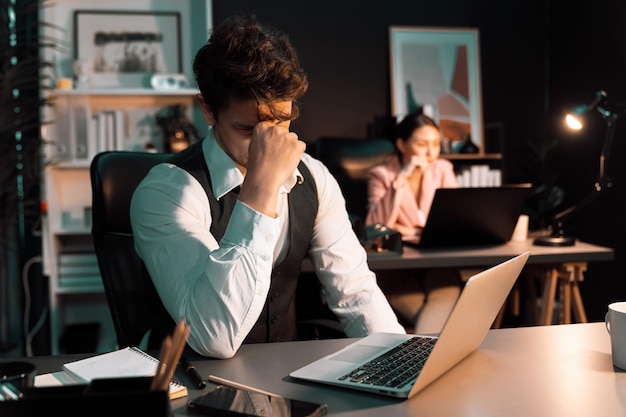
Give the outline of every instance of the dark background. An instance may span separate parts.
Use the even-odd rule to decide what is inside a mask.
[[[374,120],[390,116],[389,26],[475,27],[479,29],[483,116],[485,128],[493,127],[503,133],[503,151],[507,182],[532,182],[540,191],[544,187],[562,191],[561,206],[541,211],[547,200],[542,193],[528,204],[528,212],[541,214],[531,219],[537,228],[552,214],[578,201],[592,191],[598,172],[599,157],[605,131],[604,123],[599,115],[591,128],[576,137],[563,132],[560,126],[563,112],[570,107],[591,102],[598,90],[607,90],[610,102],[626,100],[626,86],[622,80],[626,73],[626,1],[597,0],[593,2],[570,2],[562,0],[450,0],[428,1],[404,0],[343,0],[310,2],[238,0],[213,0],[214,24],[237,12],[255,13],[260,21],[276,27],[288,33],[309,76],[310,87],[303,99],[302,116],[292,127],[306,143],[313,143],[322,136],[367,137]],[[609,301],[626,299],[624,248],[623,193],[624,181],[624,140],[626,121],[619,119],[608,171],[615,185],[568,222],[568,229],[582,240],[615,248],[615,262],[590,263],[581,287],[588,318],[595,321],[603,320]]]

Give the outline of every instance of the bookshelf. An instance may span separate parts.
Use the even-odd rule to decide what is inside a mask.
[[[48,283],[50,328],[50,349],[52,354],[73,353],[63,347],[64,331],[84,325],[97,325],[99,329],[96,352],[106,352],[117,348],[116,338],[93,247],[91,232],[91,200],[92,196],[89,169],[92,158],[96,153],[107,150],[161,150],[163,145],[162,129],[156,124],[155,116],[159,110],[172,105],[183,105],[190,119],[203,135],[201,113],[195,102],[196,88],[155,89],[145,82],[140,85],[103,86],[84,86],[51,90],[45,93],[55,104],[43,118],[52,121],[42,132],[45,141],[42,186],[43,215],[42,219],[43,271]],[[205,43],[212,24],[212,1],[182,0],[175,2],[165,0],[137,0],[132,2],[114,0],[104,3],[91,0],[58,0],[53,7],[44,8],[42,20],[67,29],[63,34],[51,33],[71,47],[73,38],[73,15],[76,10],[91,10],[119,12],[178,12],[180,16],[183,73],[190,84],[194,81],[191,63],[195,52]],[[76,59],[72,47],[48,52],[47,61],[56,63],[55,78],[75,78],[71,63]]]
[[[453,163],[458,183],[460,187],[488,187],[499,186],[503,184],[505,176],[504,164],[502,154],[498,153],[481,153],[477,154],[445,154],[441,157],[448,159]]]
[[[51,334],[53,354],[61,353],[59,343],[65,325],[85,321],[100,323],[100,351],[115,349],[115,339],[92,242],[91,231],[91,192],[89,170],[92,157],[98,152],[106,150],[136,150],[152,143],[158,151],[162,137],[154,124],[143,130],[144,119],[154,119],[154,113],[164,106],[181,104],[190,109],[194,106],[195,89],[167,93],[139,90],[117,91],[58,91],[54,93],[56,108],[55,123],[51,128],[55,144],[49,152],[47,159],[55,162],[46,166],[44,170],[44,182],[46,213],[43,239],[45,272],[49,279]],[[125,121],[119,141],[98,137],[93,125],[104,112],[109,112],[119,118],[111,123]],[[129,124],[130,114],[141,114],[134,122]],[[84,299],[91,299],[87,306],[80,307]]]

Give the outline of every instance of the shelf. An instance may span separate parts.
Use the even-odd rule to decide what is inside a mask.
[[[90,168],[91,160],[79,161],[73,160],[75,161],[59,161],[52,166],[56,169],[86,169]]]
[[[162,90],[158,90],[147,88],[101,88],[97,89],[83,89],[61,90],[57,89],[50,92],[54,96],[130,96],[143,95],[166,96],[193,96],[200,92],[196,89],[184,89]]]
[[[98,294],[104,292],[104,288],[102,284],[77,285],[61,285],[56,289],[56,294],[61,295],[88,294]]]
[[[61,353],[60,341],[65,326],[78,323],[98,322],[101,329],[99,349],[109,349],[115,346],[115,333],[95,255],[91,230],[91,213],[92,195],[89,169],[93,158],[97,153],[110,150],[125,151],[145,150],[151,144],[158,150],[163,149],[163,134],[155,116],[164,108],[177,105],[185,107],[187,116],[198,126],[206,126],[195,97],[199,92],[196,87],[192,65],[194,52],[205,44],[212,25],[212,2],[196,0],[112,0],[98,3],[92,2],[88,9],[123,11],[144,10],[148,12],[174,11],[180,14],[179,34],[165,33],[166,37],[180,36],[185,47],[179,51],[181,66],[173,71],[184,75],[189,83],[178,89],[153,89],[143,75],[150,77],[152,73],[143,74],[141,82],[130,84],[122,80],[114,85],[94,84],[94,88],[45,89],[40,92],[55,104],[46,110],[45,119],[52,122],[41,132],[48,144],[45,148],[42,190],[42,200],[46,203],[47,211],[42,222],[43,269],[49,278],[50,341],[52,354]],[[43,9],[42,20],[51,24],[42,29],[44,35],[60,39],[65,44],[72,46],[72,37],[76,32],[73,17],[76,10],[87,8],[85,0],[56,0],[54,6]],[[54,78],[74,78],[72,64],[76,58],[74,47],[46,50],[45,59],[53,64]],[[55,80],[49,77],[51,87]],[[58,27],[65,29],[61,34]]]
[[[72,237],[73,236],[77,237],[86,236],[91,236],[91,229],[87,228],[62,228],[53,231],[54,234],[60,236],[68,236]]]
[[[479,160],[498,160],[502,159],[503,155],[499,153],[483,154],[464,154],[456,153],[454,154],[441,154],[441,157],[447,159],[455,161],[460,160],[466,160],[470,161]]]

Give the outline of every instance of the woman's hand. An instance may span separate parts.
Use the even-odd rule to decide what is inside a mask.
[[[411,175],[413,175],[417,170],[422,171],[428,167],[428,162],[425,156],[413,155],[409,160],[402,168],[393,183],[394,188],[397,189],[403,185]]]

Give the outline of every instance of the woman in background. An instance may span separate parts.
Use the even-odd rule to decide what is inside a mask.
[[[369,207],[366,221],[367,225],[380,223],[398,232],[405,238],[418,237],[426,222],[436,189],[441,188],[454,188],[458,186],[452,163],[448,160],[439,158],[441,151],[442,134],[436,122],[419,109],[405,117],[396,127],[395,142],[397,156],[388,163],[370,169],[368,180],[368,199]],[[462,281],[457,270],[438,269],[414,271],[394,271],[386,277],[380,273],[376,274],[381,278],[379,283],[399,317],[416,333],[439,333],[460,293]]]

